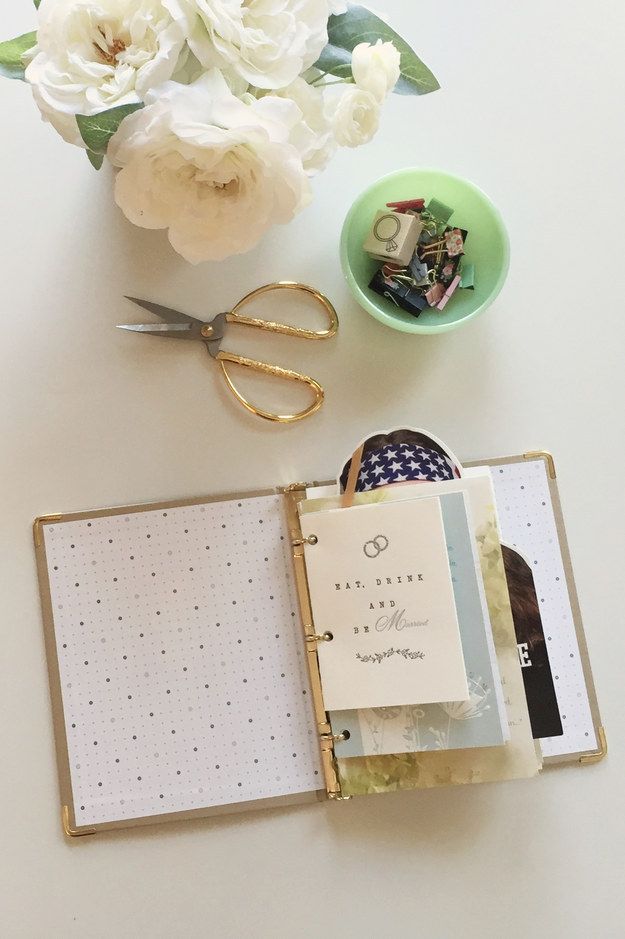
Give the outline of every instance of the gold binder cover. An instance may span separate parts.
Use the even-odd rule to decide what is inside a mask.
[[[34,538],[39,579],[57,759],[59,773],[63,828],[68,836],[78,837],[102,831],[134,827],[169,821],[193,819],[279,806],[309,803],[326,799],[339,800],[343,799],[334,748],[335,737],[325,708],[316,645],[324,638],[317,635],[313,621],[303,548],[304,543],[299,518],[298,505],[304,498],[309,484],[297,483],[283,489],[273,489],[181,500],[174,500],[61,515],[48,515],[37,518],[34,523]],[[310,679],[315,720],[317,727],[325,781],[325,789],[240,803],[142,817],[88,826],[76,826],[62,696],[49,585],[43,526],[60,521],[86,520],[92,518],[133,513],[271,495],[284,492],[287,522],[293,549],[292,555],[302,630]],[[546,763],[578,762],[582,765],[597,762],[607,753],[605,734],[601,722],[575,586],[557,486],[554,462],[549,452],[539,451],[516,456],[478,461],[464,465],[469,466],[492,466],[528,460],[542,459],[545,463],[564,565],[586,685],[599,746],[586,752],[547,758]]]

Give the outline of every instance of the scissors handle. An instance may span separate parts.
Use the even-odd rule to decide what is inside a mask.
[[[265,285],[249,293],[238,302],[231,312],[226,314],[226,322],[258,328],[276,333],[308,339],[323,339],[330,338],[336,334],[338,327],[338,317],[335,309],[331,302],[322,294],[314,288],[304,284],[286,281],[282,281]],[[316,331],[252,317],[241,316],[238,311],[261,295],[267,293],[284,289],[305,292],[321,305],[327,317],[328,325],[326,329]]]
[[[286,423],[298,421],[314,413],[320,408],[324,398],[324,392],[321,386],[312,378],[294,371],[235,354],[220,350],[215,357],[220,364],[228,387],[240,403],[253,414],[268,420],[281,423]],[[312,390],[315,397],[313,403],[306,408],[294,414],[287,414],[283,415],[270,412],[256,406],[245,397],[234,384],[229,374],[226,363],[242,366],[251,370],[279,378],[302,383],[308,385]]]

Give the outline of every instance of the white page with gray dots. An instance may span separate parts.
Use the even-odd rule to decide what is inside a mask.
[[[83,826],[315,791],[324,787],[301,630],[282,495],[265,496],[55,522],[43,527],[76,825]]]
[[[597,748],[598,742],[576,629],[575,620],[552,498],[546,464],[543,459],[515,460],[488,467],[495,490],[502,540],[521,551],[531,565],[539,601],[542,621],[563,729],[563,735],[539,740],[544,757],[557,757],[563,754],[583,753]],[[481,468],[464,469],[467,475],[478,472]]]

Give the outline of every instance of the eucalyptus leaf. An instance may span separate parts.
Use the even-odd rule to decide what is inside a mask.
[[[0,43],[0,75],[13,79],[17,79],[24,80],[25,68],[22,57],[31,49],[35,46],[37,39],[36,31],[21,35],[12,40]]]
[[[91,154],[103,156],[106,152],[110,139],[115,133],[124,118],[144,106],[141,102],[116,107],[91,116],[77,115],[76,119],[81,136]],[[91,162],[96,165],[90,155]]]
[[[330,16],[328,23],[328,42],[314,66],[324,72],[345,79],[351,77],[351,66],[352,52],[356,45],[362,42],[374,43],[379,39],[392,42],[401,54],[400,66],[401,76],[394,90],[398,94],[425,94],[435,91],[440,87],[435,77],[410,46],[385,22],[365,8],[354,4],[343,14]]]

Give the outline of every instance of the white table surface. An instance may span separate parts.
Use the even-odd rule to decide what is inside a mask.
[[[622,799],[623,661],[622,563],[623,553],[623,172],[622,43],[625,9],[619,0],[502,3],[498,0],[433,4],[388,0],[387,13],[438,75],[444,90],[423,99],[393,97],[376,141],[359,151],[344,151],[315,183],[315,202],[294,224],[273,233],[245,258],[191,268],[171,251],[164,234],[134,229],[113,205],[110,172],[94,173],[82,152],[65,145],[39,119],[26,85],[2,80],[1,214],[2,574],[0,933],[3,937],[313,937],[317,936],[612,937],[623,935],[625,824]],[[61,831],[48,689],[30,525],[36,514],[264,486],[331,474],[349,445],[368,431],[404,422],[429,427],[467,459],[545,448],[554,451],[588,640],[611,754],[601,765],[553,770],[533,781],[361,798],[344,803],[161,826],[67,843]],[[351,301],[339,269],[337,247],[342,219],[356,195],[380,174],[421,162],[459,172],[482,186],[501,208],[512,238],[512,266],[506,286],[491,311],[466,328],[444,337],[407,337],[375,323]],[[275,427],[250,419],[230,401],[202,349],[134,339],[112,327],[132,315],[122,294],[156,297],[202,315],[223,309],[255,285],[280,278],[309,281],[334,298],[342,319],[340,338],[326,349],[271,345],[271,353],[311,371],[328,389],[322,413],[297,426]],[[2,10],[3,39],[34,28],[29,2]]]

